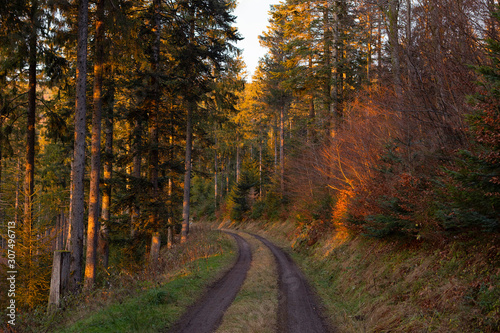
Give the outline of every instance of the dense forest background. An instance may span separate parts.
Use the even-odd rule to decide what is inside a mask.
[[[499,4],[493,0],[416,0],[284,1],[270,9],[269,27],[260,40],[268,50],[253,78],[245,78],[244,65],[234,44],[240,38],[231,13],[237,2],[229,0],[95,1],[34,0],[0,2],[0,184],[2,248],[7,249],[6,221],[16,221],[20,297],[26,310],[47,301],[53,250],[68,249],[72,254],[72,289],[92,288],[100,271],[112,267],[138,267],[158,257],[159,245],[187,240],[190,221],[229,220],[235,223],[248,220],[287,221],[294,224],[294,247],[311,247],[322,237],[345,238],[352,235],[398,240],[408,245],[426,243],[436,246],[458,238],[479,239],[498,236],[500,188],[499,86],[500,82]]]

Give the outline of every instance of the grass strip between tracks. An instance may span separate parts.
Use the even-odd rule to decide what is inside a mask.
[[[271,251],[255,238],[245,233],[237,233],[250,243],[253,253],[253,261],[244,283],[235,300],[225,313],[222,324],[216,332],[219,333],[270,333],[276,331],[278,296],[277,273],[275,261]]]

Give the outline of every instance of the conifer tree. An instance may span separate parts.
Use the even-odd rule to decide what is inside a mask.
[[[72,197],[70,210],[71,212],[70,229],[68,239],[68,250],[71,250],[70,281],[70,289],[75,291],[80,288],[83,277],[83,245],[84,223],[84,187],[85,153],[86,117],[86,93],[87,71],[87,51],[88,21],[88,0],[80,0],[78,14],[78,32],[77,61],[75,120],[75,129],[74,154],[72,172]]]
[[[91,168],[89,198],[89,211],[87,229],[87,242],[85,268],[85,278],[84,285],[86,289],[90,289],[94,286],[96,272],[97,260],[97,250],[99,230],[99,200],[100,196],[99,189],[100,185],[101,163],[101,124],[103,101],[102,102],[103,88],[104,52],[104,34],[105,30],[104,23],[105,0],[98,0],[96,11],[96,19],[94,67],[94,80],[93,103],[91,151]]]

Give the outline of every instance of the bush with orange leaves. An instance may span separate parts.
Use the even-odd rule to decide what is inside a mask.
[[[433,188],[432,181],[438,171],[441,160],[447,158],[446,150],[442,147],[445,130],[449,131],[453,126],[441,123],[426,123],[421,116],[414,113],[400,111],[409,107],[390,103],[396,100],[394,94],[389,90],[380,87],[375,91],[367,92],[351,104],[344,121],[331,135],[327,143],[316,149],[307,149],[303,158],[290,172],[294,179],[295,202],[304,202],[303,206],[314,207],[314,200],[319,196],[317,192],[323,193],[327,192],[333,199],[332,215],[326,225],[339,231],[346,228],[353,232],[362,233],[378,237],[385,237],[395,235],[417,239],[434,237],[434,233],[442,229],[433,213],[433,204],[436,194]],[[315,219],[311,216],[307,219],[303,218],[306,214],[302,208],[301,218],[312,223]]]

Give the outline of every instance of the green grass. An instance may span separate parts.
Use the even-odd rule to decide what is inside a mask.
[[[215,282],[235,261],[236,244],[232,238],[225,234],[204,229],[193,232],[187,242],[170,250],[162,250],[160,263],[152,269],[145,269],[135,272],[125,270],[116,272],[103,286],[87,293],[71,296],[64,302],[64,307],[48,316],[44,307],[28,313],[23,313],[19,320],[20,332],[97,332],[101,333],[112,332],[161,332],[166,330],[181,316],[184,311],[201,296],[208,284]]]
[[[194,302],[203,290],[207,283],[213,281],[222,268],[232,259],[232,253],[226,252],[224,254],[196,260],[183,269],[172,281],[145,291],[136,296],[126,300],[121,303],[113,304],[87,318],[83,319],[68,327],[56,332],[86,332],[90,333],[123,332],[158,332],[164,330],[173,324],[190,304]]]

